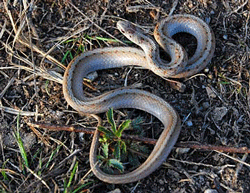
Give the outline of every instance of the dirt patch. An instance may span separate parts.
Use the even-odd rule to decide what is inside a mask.
[[[99,72],[98,78],[92,84],[98,91],[89,88],[85,91],[92,95],[98,95],[103,92],[123,86],[126,78],[127,85],[136,85],[141,89],[151,92],[169,102],[179,114],[183,123],[178,142],[198,142],[199,144],[250,148],[249,133],[250,124],[249,63],[249,48],[250,44],[249,29],[250,5],[248,1],[201,1],[183,0],[170,2],[166,1],[114,1],[110,0],[64,1],[36,1],[29,4],[27,1],[10,3],[5,0],[0,5],[1,46],[0,53],[0,145],[1,149],[0,170],[0,190],[8,192],[20,191],[27,192],[77,191],[96,192],[107,192],[118,188],[123,192],[203,192],[211,188],[219,192],[250,192],[249,169],[249,158],[247,154],[222,154],[217,151],[204,151],[193,149],[174,148],[165,163],[155,172],[139,182],[121,185],[112,185],[100,182],[90,171],[88,154],[92,137],[86,134],[51,131],[29,127],[27,123],[31,121],[39,121],[45,123],[91,127],[96,127],[96,121],[92,118],[80,115],[67,105],[62,92],[62,79],[64,67],[58,65],[57,60],[67,66],[71,60],[82,52],[108,46],[122,46],[122,42],[134,47],[116,28],[117,20],[126,19],[139,25],[152,34],[154,27],[159,20],[170,13],[177,14],[191,14],[197,16],[207,22],[213,30],[216,38],[216,49],[210,65],[198,75],[181,81],[186,85],[186,90],[182,93],[172,89],[166,81],[149,71],[130,67]],[[127,109],[116,112],[116,119],[121,121],[128,118],[142,116],[144,121],[143,126],[148,137],[158,137],[152,134],[152,128],[159,127],[159,122],[148,114]],[[25,144],[28,166],[24,164],[24,159],[13,135],[20,128],[21,138]],[[78,165],[74,176],[71,180],[70,176],[77,162]],[[195,46],[190,45],[191,53]],[[36,139],[32,138],[35,133]],[[189,39],[185,38],[184,43]]]

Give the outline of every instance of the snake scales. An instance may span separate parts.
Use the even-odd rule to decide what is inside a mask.
[[[177,139],[181,128],[180,119],[178,115],[171,105],[159,97],[145,91],[137,89],[121,88],[105,93],[97,97],[89,98],[84,95],[82,80],[91,72],[104,69],[117,68],[125,66],[140,66],[150,70],[156,74],[164,78],[180,78],[192,76],[201,70],[205,68],[212,58],[215,48],[215,39],[212,31],[208,25],[202,20],[192,15],[176,15],[166,18],[160,21],[155,28],[154,33],[155,39],[158,43],[171,57],[171,61],[167,62],[160,59],[158,46],[152,38],[145,35],[140,29],[129,22],[119,21],[117,26],[121,33],[136,44],[142,48],[140,49],[129,47],[116,47],[96,49],[91,51],[86,52],[75,58],[68,66],[64,74],[63,87],[63,91],[65,98],[69,105],[79,112],[90,114],[95,114],[108,111],[111,107],[115,109],[122,108],[136,108],[150,113],[159,119],[164,124],[164,129],[153,150],[145,162],[135,170],[128,173],[117,175],[112,175],[104,173],[100,168],[96,157],[98,145],[99,134],[97,130],[94,135],[90,151],[90,163],[93,173],[102,181],[115,184],[126,183],[137,181],[147,176],[157,169],[166,159]],[[189,60],[183,47],[173,40],[171,36],[180,32],[185,32],[194,36],[197,41],[197,48],[194,55]]]

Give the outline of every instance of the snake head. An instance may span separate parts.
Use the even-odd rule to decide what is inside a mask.
[[[150,38],[147,38],[144,31],[132,23],[127,21],[118,21],[117,23],[117,27],[121,33],[129,39],[129,40],[138,45],[143,49],[143,47],[148,40]]]
[[[130,22],[126,21],[118,21],[117,23],[117,27],[121,33],[125,35],[125,36],[134,34],[138,30],[136,26]]]

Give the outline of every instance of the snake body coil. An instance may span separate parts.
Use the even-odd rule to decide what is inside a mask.
[[[160,59],[158,46],[153,39],[147,36],[139,29],[129,22],[119,21],[117,24],[118,29],[128,38],[142,48],[142,50],[136,48],[126,47],[118,47],[97,49],[86,52],[75,58],[68,66],[64,74],[63,87],[63,91],[66,101],[76,110],[83,113],[95,114],[108,111],[111,107],[115,109],[122,108],[136,108],[147,112],[158,118],[164,124],[164,129],[153,150],[145,162],[135,170],[126,174],[116,175],[110,175],[105,173],[99,168],[96,156],[97,152],[99,135],[98,131],[95,132],[90,151],[90,163],[93,173],[101,180],[110,183],[116,184],[133,182],[141,179],[147,176],[159,167],[167,157],[175,143],[178,137],[180,130],[180,120],[178,115],[172,107],[165,101],[159,97],[142,90],[122,88],[111,91],[97,97],[89,98],[84,96],[82,81],[89,73],[99,70],[113,68],[119,68],[125,66],[140,66],[151,70],[158,75],[165,78],[170,77],[177,78],[188,77],[198,72],[204,68],[212,58],[215,47],[215,41],[213,33],[207,24],[199,18],[189,15],[177,15],[167,18],[158,23],[155,29],[154,34],[156,40],[171,57],[171,61],[168,63]],[[188,61],[186,53],[182,46],[175,42],[171,37],[175,34],[180,32],[186,32],[196,37],[197,41],[197,48],[195,53]]]

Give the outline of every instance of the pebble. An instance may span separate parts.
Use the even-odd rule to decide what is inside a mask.
[[[91,81],[93,81],[98,77],[98,73],[95,71],[90,73],[85,77]]]
[[[205,193],[218,193],[216,189],[208,189],[203,192]]]
[[[191,127],[192,126],[193,126],[192,120],[191,122],[190,120],[186,122],[187,126]]]
[[[121,190],[118,188],[117,188],[113,190],[108,192],[109,193],[121,193]]]
[[[207,94],[209,97],[210,98],[216,98],[216,95],[210,87],[206,87]]]
[[[211,20],[211,18],[210,17],[206,17],[205,20],[206,23],[209,24]]]
[[[176,148],[176,152],[179,154],[185,154],[189,152],[190,150],[190,148]]]
[[[203,106],[204,109],[208,109],[210,106],[209,102],[203,102],[202,106]]]
[[[221,121],[226,114],[227,114],[228,110],[226,107],[218,107],[214,109],[213,112],[213,117],[215,120],[216,121]]]

